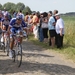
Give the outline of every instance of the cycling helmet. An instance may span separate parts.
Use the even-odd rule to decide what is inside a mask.
[[[17,15],[16,19],[20,20],[24,19],[22,17],[22,15]]]

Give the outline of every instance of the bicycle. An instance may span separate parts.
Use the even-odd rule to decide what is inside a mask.
[[[5,52],[7,52],[7,57],[9,54],[9,36],[7,32],[8,31],[4,32],[3,31],[4,35],[3,37],[1,33],[0,40],[0,48]],[[5,41],[4,42],[4,40],[5,40]]]
[[[5,53],[5,44],[4,43],[2,34],[0,34],[0,45],[1,51],[2,49]]]
[[[9,54],[9,47],[10,41],[8,33],[9,32],[5,32],[4,35],[5,42],[4,42],[6,53],[7,51],[7,57]]]
[[[22,37],[22,35],[16,34],[17,35],[13,35],[14,43],[14,50],[12,50],[13,52],[13,58],[12,58],[14,62],[16,62],[18,67],[20,67],[22,63],[22,44],[20,42],[20,37]]]

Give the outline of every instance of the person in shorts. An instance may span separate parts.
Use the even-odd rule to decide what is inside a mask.
[[[24,35],[22,33],[22,29],[26,30],[27,25],[26,24],[23,19],[21,15],[19,15],[15,18],[11,19],[10,24],[8,30],[8,31],[10,34],[10,44],[9,57],[13,58],[11,57],[13,57],[12,52],[13,52],[12,49],[13,51],[14,42],[13,35],[17,33],[21,35]],[[20,39],[20,43],[22,43],[22,36]]]
[[[48,26],[49,32],[51,43],[51,47],[54,47],[55,43],[55,25],[54,27],[55,23],[55,20],[53,16],[52,15],[52,11],[49,11],[48,14],[49,21],[48,22]]]

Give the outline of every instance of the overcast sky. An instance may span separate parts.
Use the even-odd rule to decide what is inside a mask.
[[[75,0],[1,0],[0,3],[3,4],[8,2],[12,2],[16,4],[16,3],[21,2],[25,4],[25,5],[30,7],[32,11],[46,11],[47,12],[51,10],[54,11],[52,10],[56,9],[60,12],[59,13],[74,12],[75,12]]]

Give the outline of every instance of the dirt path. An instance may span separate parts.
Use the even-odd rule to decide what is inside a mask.
[[[47,50],[43,49],[40,47],[36,46],[29,42],[25,42],[24,44],[23,42],[23,62],[20,68],[17,68],[16,64],[12,62],[12,60],[8,57],[7,57],[5,53],[3,53],[0,49],[0,75],[75,75],[75,63],[72,62],[64,59],[60,54]]]

